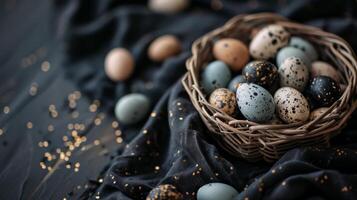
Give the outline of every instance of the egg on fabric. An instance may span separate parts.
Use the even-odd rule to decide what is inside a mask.
[[[221,88],[214,90],[211,94],[209,98],[209,103],[214,107],[229,115],[232,115],[236,110],[236,106],[237,104],[235,95],[236,94],[225,88]]]
[[[197,200],[231,200],[239,194],[237,190],[231,186],[223,183],[219,183],[217,182],[215,183],[211,183],[201,186],[197,192]]]
[[[322,107],[331,106],[335,101],[339,99],[342,93],[341,90],[340,85],[335,81],[331,78],[326,76],[318,76],[312,79],[312,81],[307,89],[307,91],[310,97],[313,101],[317,103],[317,105]]]
[[[280,86],[283,87],[291,87],[296,89],[300,91],[303,91],[306,85],[308,84],[309,80],[309,70],[308,68],[300,58],[296,57],[289,57],[284,60],[279,68]]]
[[[236,92],[237,89],[241,83],[245,83],[246,81],[243,75],[238,75],[230,81],[228,85],[228,89],[232,91],[232,92]]]
[[[164,185],[160,185],[152,189],[149,193],[146,198],[146,200],[183,200],[183,194],[178,191],[176,187],[170,184],[162,184]]]
[[[295,89],[290,87],[283,87],[276,91],[274,95],[274,101],[276,105],[276,110],[278,115],[284,122],[289,123],[300,122],[304,122],[309,119],[310,113],[310,108],[309,104],[307,100],[303,95],[302,93]]]
[[[322,107],[318,108],[314,110],[310,113],[310,120],[313,120],[317,118],[324,113],[330,108],[328,107]]]
[[[252,61],[245,66],[242,71],[242,74],[247,82],[248,83],[254,83],[263,87],[268,88],[273,85],[274,82],[278,76],[278,72],[277,67],[273,64],[267,61]]]
[[[115,107],[115,114],[117,118],[122,124],[127,125],[134,124],[140,121],[145,117],[148,112],[150,108],[150,102],[148,98],[145,95],[137,93],[133,93],[124,96],[120,98]]]
[[[232,71],[240,71],[245,65],[249,60],[249,53],[248,49],[244,43],[237,39],[231,38],[226,38],[218,40],[214,45],[213,48],[213,54],[215,58],[224,62],[230,67]]]
[[[107,55],[105,59],[105,72],[108,78],[112,80],[113,81],[122,81],[126,80],[130,77],[134,70],[134,63],[135,65],[134,59],[131,53],[127,50],[123,48],[113,48]]]
[[[184,10],[185,9],[189,6],[190,2],[189,0],[149,0],[148,2],[148,6],[151,10],[156,12],[168,14],[172,14],[177,13]]]
[[[337,82],[339,83],[340,81],[340,76],[338,71],[332,66],[328,63],[321,61],[316,61],[311,64],[311,77],[313,78],[320,75],[325,76],[327,76],[333,79]]]
[[[209,94],[214,90],[218,88],[225,88],[230,80],[231,78],[231,73],[229,68],[224,62],[220,61],[214,61],[210,63],[209,63],[203,71],[201,75],[201,83],[204,90],[207,94]]]
[[[294,56],[299,58],[303,61],[306,66],[310,67],[311,63],[311,61],[307,54],[300,49],[290,46],[286,46],[288,47],[285,47],[280,50],[279,51],[276,58],[276,62],[279,68],[281,68],[280,67],[282,63],[286,58]]]
[[[314,61],[318,59],[318,54],[316,50],[312,44],[308,41],[307,40],[300,37],[293,36],[295,37],[291,37],[289,44],[289,46],[292,46],[301,50],[306,53],[308,57],[309,57],[311,61]]]
[[[272,119],[274,115],[275,107],[274,100],[271,94],[267,90],[260,86],[256,84],[250,83],[243,83],[238,87],[236,95],[239,109],[243,116],[247,119],[254,122],[263,122],[268,121]]]
[[[287,45],[289,41],[290,35],[290,34],[285,28],[280,25],[273,24],[263,28],[255,35],[250,44],[249,48],[250,54],[251,54],[253,58],[260,60],[266,60],[275,57],[275,56],[279,49]]]
[[[150,59],[157,62],[161,62],[167,59],[180,53],[182,48],[181,47],[181,43],[178,38],[173,35],[164,35],[160,37],[159,37],[153,41],[150,45],[148,49],[148,55]]]

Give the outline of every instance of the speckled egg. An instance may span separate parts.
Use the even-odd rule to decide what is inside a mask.
[[[197,200],[231,200],[239,194],[237,190],[231,186],[223,183],[211,183],[201,186],[197,192]]]
[[[148,55],[150,59],[157,62],[161,62],[167,59],[180,53],[181,51],[181,43],[178,38],[173,35],[164,35],[160,37],[159,37],[153,41],[150,45],[148,49]]]
[[[289,45],[299,49],[306,53],[308,57],[309,57],[311,61],[314,61],[318,59],[318,54],[316,50],[312,44],[308,41],[307,40],[300,37],[299,37],[293,36],[295,37],[291,37],[289,44]]]
[[[152,189],[146,198],[146,200],[183,200],[183,194],[178,191],[176,187],[170,184],[163,184],[165,185],[160,185]]]
[[[314,110],[310,113],[310,120],[313,120],[317,118],[324,113],[330,108],[328,107],[320,107],[322,108],[318,108]]]
[[[268,88],[273,85],[274,82],[278,76],[278,71],[275,65],[267,61],[252,61],[245,66],[242,71],[242,74],[247,82],[250,83],[254,83],[263,87]]]
[[[322,107],[331,106],[334,102],[340,98],[342,92],[339,84],[331,78],[326,76],[318,76],[314,78],[313,79],[311,83],[307,89],[307,91],[312,100],[317,103],[317,105]]]
[[[220,110],[229,115],[231,115],[235,112],[237,103],[236,100],[235,93],[234,93],[229,90],[225,88],[221,88],[214,90],[211,94],[209,98],[209,103],[216,108]]]
[[[245,83],[246,81],[243,75],[238,75],[230,81],[228,85],[228,89],[232,91],[232,92],[236,92],[238,87],[241,83]]]
[[[148,6],[151,10],[156,12],[163,13],[172,14],[177,13],[184,10],[185,9],[189,6],[190,2],[189,0],[149,0],[148,2]]]
[[[220,61],[214,61],[210,63],[209,63],[203,71],[201,75],[201,83],[204,90],[207,94],[211,93],[214,90],[218,88],[225,88],[230,80],[231,78],[231,73],[229,68],[224,62]]]
[[[294,57],[288,57],[288,58],[284,60],[279,69],[280,85],[282,87],[292,87],[302,92],[309,81],[309,70],[308,68],[300,58]]]
[[[328,63],[321,61],[316,61],[311,64],[311,77],[313,78],[320,75],[325,76],[327,76],[333,79],[337,82],[339,83],[340,81],[340,76],[338,71],[332,66]]]
[[[276,111],[278,115],[283,121],[287,123],[302,122],[308,120],[310,113],[310,107],[307,100],[303,95],[302,93],[295,89],[290,87],[283,87],[276,91],[274,95],[274,101],[276,105]]]
[[[127,50],[123,48],[115,48],[110,51],[107,55],[105,59],[105,72],[108,77],[113,81],[123,81],[129,78],[131,78],[130,77],[134,70],[134,59],[131,53]]]
[[[249,53],[248,49],[244,43],[237,39],[229,38],[225,38],[217,41],[214,45],[213,50],[213,54],[215,58],[224,62],[230,67],[232,71],[240,71],[245,65],[249,60]]]
[[[261,86],[251,83],[243,83],[238,87],[236,95],[239,109],[245,118],[251,121],[258,122],[263,122],[268,121],[272,119],[274,115],[275,106],[273,98],[269,92]]]
[[[133,124],[138,122],[144,118],[148,112],[150,108],[150,103],[149,99],[145,96],[141,94],[137,93],[132,93],[134,94],[129,94],[122,97],[117,103],[115,107],[115,114],[120,123],[127,125]]]
[[[286,58],[294,56],[299,58],[303,61],[306,66],[310,67],[311,63],[311,61],[307,54],[300,49],[290,46],[289,46],[281,49],[278,53],[276,58],[276,62],[279,68],[281,68],[280,67],[282,63]]]
[[[274,57],[279,49],[287,45],[289,41],[290,35],[290,33],[285,30],[283,26],[277,25],[270,25],[260,30],[255,36],[251,42],[249,48],[250,54],[256,59],[262,60],[266,60]]]

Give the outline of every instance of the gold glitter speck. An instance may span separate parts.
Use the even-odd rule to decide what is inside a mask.
[[[33,123],[29,121],[28,123],[27,121],[27,125],[26,125],[28,129],[32,129],[33,127]]]
[[[8,114],[10,111],[10,107],[8,106],[4,106],[3,110],[4,114]]]
[[[152,117],[156,117],[158,115],[154,112],[152,112],[150,116]]]
[[[50,70],[50,63],[47,61],[43,61],[45,62],[42,62],[41,66],[41,70],[44,72],[46,72]]]

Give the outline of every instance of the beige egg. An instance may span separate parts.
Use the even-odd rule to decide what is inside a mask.
[[[327,107],[320,107],[322,108],[318,108],[312,111],[310,115],[310,120],[314,120],[315,119],[325,112],[330,108]]]
[[[289,123],[299,122],[303,122],[309,119],[310,113],[310,107],[308,102],[306,98],[304,97],[302,93],[295,89],[290,87],[283,87],[276,91],[274,95],[274,99],[276,106],[276,111],[278,115],[284,122]]]
[[[172,35],[164,35],[154,40],[150,45],[148,49],[148,55],[150,59],[157,62],[161,62],[167,59],[180,53],[182,48],[181,43],[178,38]]]
[[[127,50],[123,48],[115,48],[110,51],[107,55],[105,59],[105,72],[108,77],[113,81],[123,81],[129,78],[131,78],[130,77],[134,70],[134,66],[135,62],[133,57],[131,53]]]
[[[327,76],[333,79],[338,83],[340,82],[340,78],[339,73],[335,68],[328,63],[321,61],[316,61],[312,63],[311,68],[311,76],[312,78],[320,75]]]
[[[251,56],[256,59],[262,60],[266,60],[274,57],[278,51],[280,49],[288,44],[290,36],[289,32],[285,30],[285,28],[280,25],[277,25],[273,24],[275,25],[270,25],[261,29],[254,37],[250,44],[249,49]]]
[[[217,41],[214,45],[213,49],[213,53],[215,58],[224,62],[234,71],[239,71],[246,65],[249,60],[249,52],[247,47],[244,43],[239,40],[231,38],[225,38]]]
[[[161,13],[176,13],[181,11],[185,9],[189,6],[190,2],[189,0],[149,0],[148,3],[148,7],[153,11]]]
[[[235,93],[234,93],[229,90],[225,88],[220,88],[213,91],[210,96],[209,99],[210,104],[216,108],[228,114],[228,115],[232,115],[235,111],[237,106],[237,103]]]
[[[296,57],[292,56],[294,57],[289,57],[285,59],[279,68],[280,86],[283,87],[292,87],[302,92],[309,81],[309,70],[308,68],[300,58]]]

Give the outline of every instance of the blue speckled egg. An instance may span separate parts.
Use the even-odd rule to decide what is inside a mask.
[[[280,85],[282,87],[292,87],[302,92],[309,81],[309,70],[308,68],[300,58],[294,57],[288,57],[288,58],[284,60],[279,69]]]
[[[251,121],[258,122],[263,122],[271,120],[274,116],[275,108],[274,100],[271,94],[267,90],[262,87],[258,85],[254,84],[242,83],[237,90],[237,100],[239,109],[245,118]]]
[[[148,98],[144,95],[137,93],[132,93],[134,94],[129,94],[121,98],[117,103],[115,107],[115,114],[120,123],[127,125],[133,124],[138,122],[144,118],[148,112],[150,108],[150,102]]]
[[[231,186],[223,183],[211,183],[201,186],[197,192],[197,200],[231,200],[239,194],[237,190]]]
[[[280,67],[282,63],[286,58],[294,56],[299,58],[309,67],[311,63],[311,61],[307,54],[300,49],[290,46],[289,46],[281,49],[278,53],[276,58],[276,62],[279,68],[281,68]]]
[[[243,83],[247,82],[246,81],[243,75],[238,75],[230,81],[228,85],[228,89],[232,91],[232,92],[236,92],[239,85],[239,84]]]
[[[225,88],[230,80],[231,78],[231,73],[229,68],[224,62],[220,61],[214,61],[210,63],[209,63],[205,69],[203,70],[201,82],[202,86],[204,90],[207,94],[211,93],[214,90],[218,88]]]
[[[289,44],[289,45],[294,47],[300,49],[308,55],[311,61],[314,61],[318,59],[318,54],[316,50],[312,44],[308,41],[302,38],[294,36],[295,37],[291,37]]]

